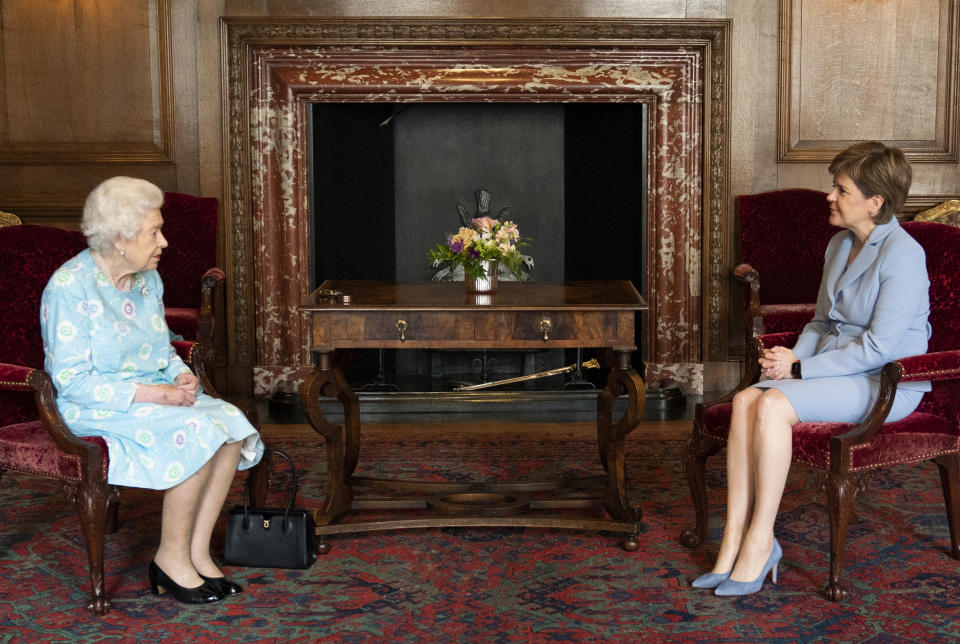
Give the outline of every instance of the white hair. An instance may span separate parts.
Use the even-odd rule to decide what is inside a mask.
[[[122,176],[117,176],[104,181],[91,191],[86,200],[81,221],[81,228],[91,249],[105,255],[111,255],[114,250],[113,243],[117,238],[134,239],[140,230],[144,217],[151,212],[160,208],[163,202],[163,193],[160,188],[146,180]]]

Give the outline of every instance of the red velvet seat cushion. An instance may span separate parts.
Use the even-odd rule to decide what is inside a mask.
[[[0,429],[0,468],[30,473],[70,481],[80,481],[82,477],[82,458],[62,452],[52,439],[44,424],[40,420],[9,425]],[[93,444],[100,445],[102,457],[102,478],[106,480],[108,465],[107,451],[105,441],[99,437],[87,437],[80,439]]]
[[[960,447],[960,432],[955,424],[947,422],[943,417],[918,411],[899,421],[885,424],[872,442],[853,447],[852,471],[867,470],[897,463],[913,462],[929,459],[946,452],[955,451]],[[830,465],[830,439],[853,429],[857,424],[845,423],[811,423],[794,424],[792,440],[793,459],[820,469],[828,469]],[[725,443],[728,437],[730,417],[732,406],[729,402],[706,408],[703,413],[703,429],[705,434]]]

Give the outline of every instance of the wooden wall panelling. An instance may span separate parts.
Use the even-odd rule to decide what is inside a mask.
[[[176,189],[173,154],[173,95],[170,65],[170,0],[120,0],[37,2],[33,0],[4,0],[0,6],[0,166],[0,208],[23,212],[27,222],[75,226],[86,194],[99,180],[119,174],[142,176],[167,189]]]
[[[902,148],[914,162],[956,162],[958,158],[960,53],[958,30],[958,0],[889,0],[885,2],[815,2],[811,0],[780,0],[780,57],[778,127],[779,161],[784,162],[828,162],[840,150],[860,140],[881,140]]]

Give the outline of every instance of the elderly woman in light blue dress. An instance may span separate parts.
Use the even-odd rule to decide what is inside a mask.
[[[81,226],[90,246],[54,272],[43,294],[40,314],[46,359],[45,365],[58,391],[57,405],[68,427],[78,436],[101,436],[109,452],[109,484],[164,490],[160,544],[147,572],[153,593],[166,591],[185,603],[210,603],[242,590],[239,585],[225,577],[210,556],[210,538],[236,471],[254,466],[263,455],[263,445],[256,430],[236,407],[202,393],[198,379],[174,351],[164,317],[163,286],[156,269],[167,243],[162,233],[162,190],[145,180],[117,176],[98,185],[87,198]]]
[[[925,352],[930,335],[928,286],[925,255],[921,246],[900,226],[895,216],[906,199],[913,173],[901,151],[874,141],[854,145],[836,156],[829,167],[834,184],[828,197],[831,224],[846,229],[832,238],[825,253],[825,263],[814,318],[806,325],[793,349],[780,346],[767,349],[759,361],[766,379],[734,396],[727,450],[728,517],[714,569],[693,581],[695,588],[715,588],[716,595],[741,595],[758,591],[769,571],[775,583],[782,550],[772,531],[792,457],[791,427],[798,422],[861,422],[879,397],[880,370],[886,362]],[[930,382],[899,383],[888,421],[903,419],[917,407]]]

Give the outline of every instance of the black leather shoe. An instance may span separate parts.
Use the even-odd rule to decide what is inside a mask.
[[[186,588],[179,585],[175,582],[161,569],[152,560],[148,568],[148,576],[153,594],[159,595],[167,591],[180,602],[191,604],[203,604],[217,602],[223,600],[224,594],[218,586],[206,581],[198,587]]]
[[[225,596],[238,594],[243,591],[243,588],[237,583],[225,577],[208,577],[201,574],[200,577],[207,583],[213,587],[218,589]]]

